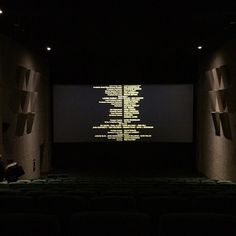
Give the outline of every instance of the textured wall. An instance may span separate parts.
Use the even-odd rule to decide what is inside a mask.
[[[2,124],[2,119],[3,111],[2,107],[3,109],[2,103],[3,105],[3,86],[2,71],[2,63],[1,59],[3,58],[1,56],[2,52],[0,47],[0,124]],[[3,153],[3,144],[2,129],[2,125],[0,125],[0,155],[4,154]]]
[[[198,122],[197,126],[198,156],[198,169],[207,176],[214,179],[229,180],[236,181],[236,115],[235,111],[236,103],[236,41],[232,41],[207,58],[202,64],[200,71],[201,71],[201,77],[198,83]]]
[[[13,159],[19,162],[23,167],[26,173],[23,178],[33,179],[39,177],[41,172],[45,172],[49,170],[50,166],[50,129],[49,86],[46,63],[16,43],[4,37],[0,37],[0,63],[1,67],[0,82],[0,99],[2,102],[1,113],[2,125],[3,129],[1,132],[2,151],[4,159]]]

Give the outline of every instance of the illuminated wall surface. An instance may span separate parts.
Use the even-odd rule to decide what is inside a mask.
[[[145,142],[192,142],[193,104],[193,86],[184,84],[182,85],[105,85],[101,86],[89,85],[54,85],[53,94],[54,142],[58,143],[69,142]]]
[[[119,141],[134,141],[139,140],[145,138],[150,138],[153,136],[150,134],[141,132],[144,130],[153,129],[154,126],[143,124],[141,122],[139,108],[144,97],[140,96],[140,93],[142,89],[142,85],[111,85],[107,86],[94,86],[93,89],[101,89],[105,91],[105,96],[100,99],[99,104],[106,104],[110,105],[109,114],[109,120],[104,121],[104,123],[97,126],[93,126],[93,129],[97,129],[98,134],[95,134],[95,138],[101,139],[105,139]]]
[[[1,107],[0,111],[2,131],[0,141],[0,153],[5,161],[8,159],[12,159],[24,167],[25,174],[22,179],[35,179],[39,178],[42,172],[48,172],[51,167],[50,152],[51,146],[50,107],[50,82],[48,78],[48,72],[47,63],[42,59],[30,51],[8,38],[0,35],[0,103]]]
[[[235,159],[236,153],[236,125],[236,59],[236,41],[232,40],[211,54],[207,55],[202,62],[200,69],[200,77],[197,85],[198,111],[197,116],[198,124],[197,146],[198,154],[197,152],[198,170],[211,179],[226,180],[236,181],[236,163]]]

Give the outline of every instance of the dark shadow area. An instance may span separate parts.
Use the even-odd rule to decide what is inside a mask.
[[[71,143],[63,144],[53,144],[53,164],[54,170],[65,170],[87,175],[96,175],[141,176],[152,176],[167,175],[171,174],[173,177],[177,171],[177,173],[196,172],[195,165],[194,148],[194,144],[190,143],[177,144],[175,143],[111,143]]]

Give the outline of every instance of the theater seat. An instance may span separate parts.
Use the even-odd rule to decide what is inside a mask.
[[[55,216],[44,215],[36,214],[23,214],[17,213],[19,214],[0,214],[0,229],[1,235],[8,236],[40,236],[44,235],[51,236],[60,236],[61,234],[58,222]]]
[[[67,190],[69,191],[65,191],[65,194],[73,196],[80,196],[89,198],[94,197],[98,194],[97,193],[96,191],[91,191],[87,190],[89,191],[83,190],[75,190],[71,191],[73,190]]]
[[[85,198],[81,197],[70,196],[62,195],[46,195],[48,196],[43,196],[39,198],[38,203],[39,208],[42,212],[63,215],[63,216],[83,210],[87,209],[87,201]]]
[[[68,229],[70,236],[95,236],[93,235],[100,236],[151,236],[152,229],[149,216],[142,214],[126,212],[86,212],[73,215]]]
[[[140,199],[139,204],[139,208],[141,211],[149,214],[156,218],[163,214],[178,212],[188,212],[191,208],[190,204],[187,198],[180,197],[176,197],[172,196],[173,197],[145,197]]]
[[[214,213],[231,214],[236,213],[236,207],[235,198],[233,197],[224,196],[216,195],[209,195],[207,196],[197,197],[193,199],[193,207],[195,211],[210,212]]]
[[[225,236],[223,235],[232,236],[236,236],[236,218],[230,215],[217,214],[205,213],[180,213],[178,214],[170,214],[164,215],[160,218],[159,225],[159,236],[173,236],[171,235],[178,236],[212,236],[210,235],[219,236]]]
[[[118,196],[105,196],[103,197],[98,197],[92,198],[89,202],[89,208],[90,210],[107,211],[107,210],[114,211],[133,211],[137,209],[136,204],[135,198],[134,197]]]
[[[0,207],[0,211],[1,213],[6,212],[6,213],[13,212],[31,212],[35,210],[35,205],[33,199],[34,198],[22,196],[11,196],[3,195],[5,196],[0,196],[0,203],[1,201]]]

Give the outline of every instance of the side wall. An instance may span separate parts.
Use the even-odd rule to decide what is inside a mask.
[[[21,178],[31,179],[38,178],[42,172],[47,172],[50,168],[50,121],[49,82],[47,76],[47,70],[46,63],[13,41],[0,35],[0,119],[1,125],[0,134],[0,151],[4,160],[11,159],[15,160],[21,164],[25,171],[25,175]]]
[[[198,149],[198,169],[203,173],[210,178],[222,180],[229,180],[236,181],[236,108],[236,41],[232,41],[207,58],[202,64],[201,69],[200,67],[201,76],[198,83],[198,103],[197,107],[198,113],[197,135]]]

